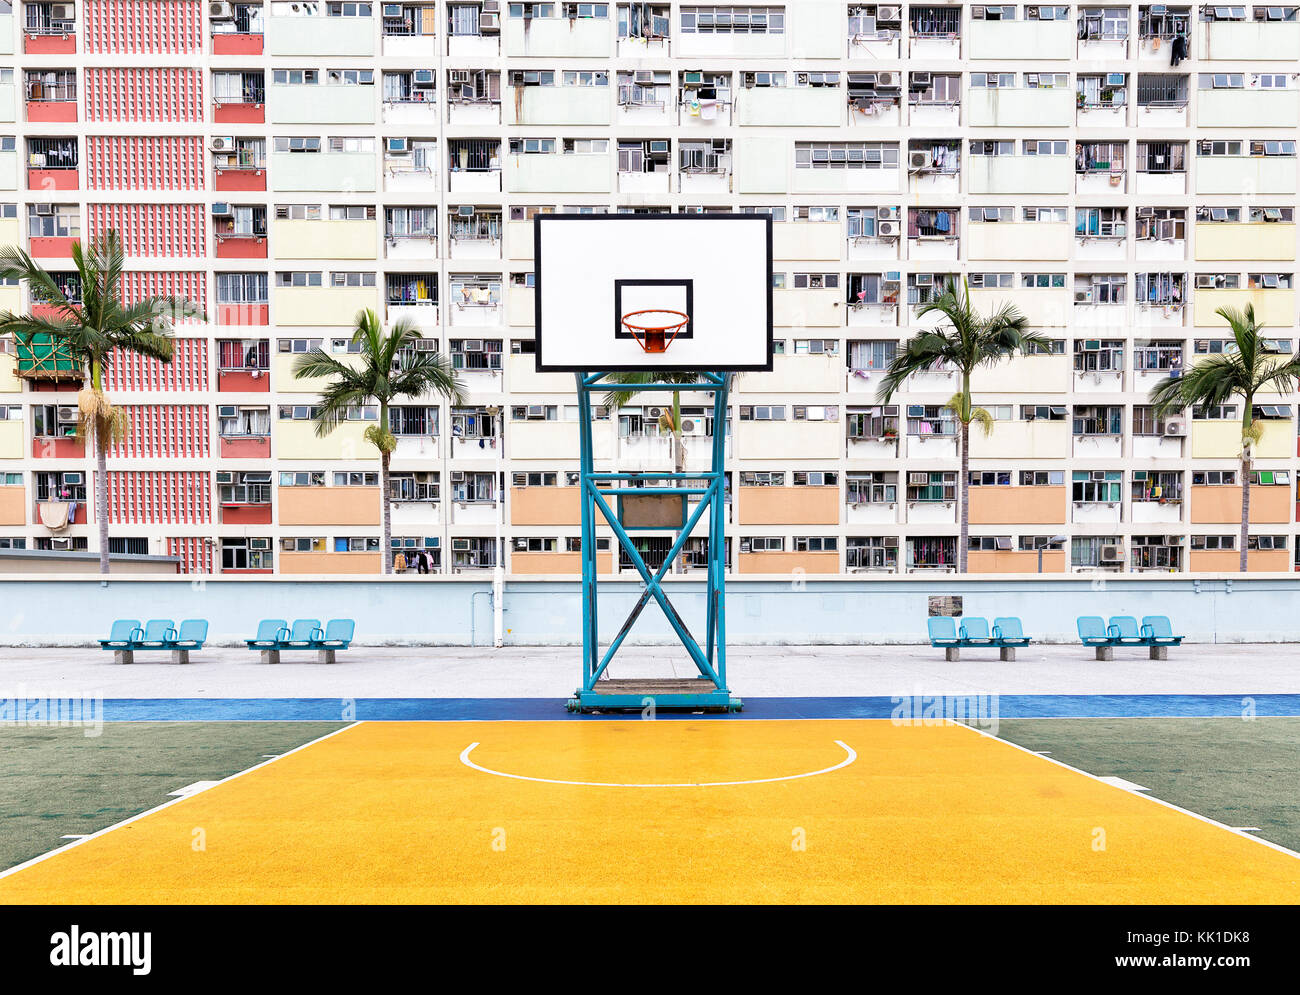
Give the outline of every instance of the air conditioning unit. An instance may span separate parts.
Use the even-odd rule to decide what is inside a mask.
[[[248,549],[264,551],[270,549],[270,538],[248,538]]]
[[[413,71],[413,80],[416,85],[430,85],[434,83],[434,71],[427,69],[420,70],[418,69]]]
[[[480,13],[479,26],[481,33],[495,33],[499,32],[499,13]]]
[[[933,156],[931,152],[927,151],[911,151],[908,155],[908,167],[910,171],[919,171],[932,168],[933,164]]]
[[[69,21],[75,19],[75,4],[67,3],[69,4],[52,4],[50,8],[50,19],[60,21]]]
[[[79,415],[79,409],[75,406],[59,406],[56,413],[58,421],[65,422],[77,421]]]
[[[235,144],[234,136],[216,136],[211,138],[209,147],[211,151],[218,152],[229,152],[234,150]]]
[[[210,2],[208,5],[208,15],[210,21],[220,21],[233,20],[234,14],[232,4],[228,2]]]
[[[1186,435],[1186,424],[1184,420],[1180,418],[1170,418],[1165,421],[1164,430],[1164,435],[1168,437],[1182,437]]]
[[[1196,274],[1196,287],[1199,289],[1214,288],[1216,284],[1216,277],[1212,274]]]
[[[471,541],[467,538],[453,538],[451,545],[453,551],[462,552],[467,552],[471,550]]]
[[[1155,207],[1139,207],[1137,210],[1137,218],[1155,218]]]
[[[382,15],[384,19],[402,19],[402,8],[400,4],[384,4],[382,11]]]
[[[461,205],[457,207],[456,212],[459,217],[474,217],[476,213],[476,207],[473,205]]]
[[[703,86],[703,73],[698,70],[693,72],[684,72],[682,75],[682,85],[686,88]]]
[[[467,353],[479,352],[483,352],[483,340],[466,340],[463,344],[463,351]]]
[[[914,284],[917,286],[932,286],[934,282],[934,276],[930,273],[917,273],[914,278]]]
[[[929,88],[932,84],[932,73],[928,71],[913,71],[909,78],[910,82],[909,85],[911,90],[924,90]]]
[[[462,84],[471,82],[471,72],[468,70],[449,70],[449,80],[451,84]]]
[[[1086,289],[1084,290],[1076,290],[1074,293],[1074,303],[1090,303],[1092,300],[1092,289]]]
[[[456,483],[462,483],[465,479],[465,471],[451,471],[450,476],[451,482]]]
[[[651,70],[637,70],[632,73],[634,83],[641,84],[653,84],[655,81],[655,73]]]
[[[929,473],[924,471],[918,472],[908,472],[908,483],[911,485],[929,485]]]
[[[54,208],[52,204],[34,204],[33,209],[34,213],[39,216],[52,216],[54,212]]]
[[[895,238],[899,236],[900,232],[900,226],[898,222],[894,221],[881,221],[877,223],[876,230],[877,236],[881,238]]]
[[[1106,545],[1101,547],[1099,559],[1101,563],[1116,563],[1123,562],[1124,558],[1124,551],[1121,545]]]
[[[648,407],[645,412],[646,417],[657,420],[664,414],[664,409],[660,407]]]
[[[888,71],[886,72],[878,72],[876,85],[877,89],[901,89],[901,74],[896,71]]]
[[[386,138],[386,150],[389,155],[406,155],[410,150],[409,139],[405,138]]]
[[[895,21],[900,20],[901,14],[901,6],[879,6],[876,13],[877,21]]]
[[[212,205],[212,213],[214,217],[233,216],[233,210],[230,204],[217,202]]]
[[[65,472],[62,476],[62,481],[64,485],[81,485],[85,483],[85,475],[81,472]]]
[[[233,480],[233,473],[230,471],[218,471],[216,474],[216,484],[230,484]]]
[[[1177,535],[1167,535],[1163,537],[1166,545],[1181,545],[1184,537]]]
[[[703,435],[705,423],[702,419],[692,419],[683,419],[681,429],[683,435],[694,436]]]

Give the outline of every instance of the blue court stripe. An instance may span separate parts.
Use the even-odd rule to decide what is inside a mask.
[[[235,699],[177,698],[173,699],[108,699],[103,702],[103,721],[408,721],[640,719],[640,715],[579,716],[566,712],[562,698],[239,698]],[[953,696],[947,700],[962,703],[968,714],[1003,719],[1069,717],[1240,717],[1252,711],[1257,716],[1300,716],[1300,694],[1230,695],[1039,695]],[[904,717],[953,714],[953,709],[934,697],[877,697],[806,697],[745,699],[745,711],[715,718],[754,719],[893,718],[904,708]],[[693,717],[688,713],[658,712],[656,717],[668,720]]]

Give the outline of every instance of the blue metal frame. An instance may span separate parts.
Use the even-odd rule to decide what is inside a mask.
[[[646,695],[597,694],[596,686],[647,604],[656,601],[701,674],[701,689],[687,693],[655,693],[656,708],[721,708],[738,711],[742,702],[731,696],[726,683],[725,594],[725,446],[727,399],[732,375],[725,373],[703,373],[701,382],[691,384],[657,383],[637,384],[636,391],[712,391],[714,433],[709,471],[652,473],[664,485],[635,488],[635,495],[678,495],[700,499],[658,570],[651,571],[607,499],[628,492],[618,484],[645,476],[641,474],[595,472],[592,442],[592,393],[613,390],[619,385],[603,381],[606,373],[577,373],[580,446],[581,555],[583,590],[583,650],[582,683],[569,703],[571,710],[643,708]],[[606,520],[646,586],[636,604],[603,655],[599,645],[597,560],[595,534],[597,511]],[[707,568],[707,611],[705,645],[703,649],[672,604],[661,582],[693,530],[708,515],[710,541]],[[704,481],[704,486],[688,486],[689,481]]]

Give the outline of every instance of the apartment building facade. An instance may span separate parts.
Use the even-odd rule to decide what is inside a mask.
[[[877,399],[881,370],[928,318],[916,312],[949,274],[967,279],[981,309],[1014,302],[1051,345],[977,374],[973,389],[996,426],[971,442],[970,570],[982,573],[1236,570],[1240,495],[1240,410],[1233,405],[1157,419],[1146,400],[1152,384],[1232,345],[1216,307],[1252,303],[1281,355],[1295,350],[1300,24],[1296,7],[789,3],[733,6],[666,3],[85,0],[0,3],[0,244],[20,244],[77,293],[69,254],[72,241],[118,229],[129,253],[126,295],[180,294],[202,303],[205,318],[180,322],[171,364],[122,356],[105,385],[131,417],[131,435],[108,454],[109,523],[114,551],[174,555],[184,573],[367,574],[398,553],[409,572],[578,572],[577,427],[572,377],[534,372],[531,219],[539,212],[771,212],[775,220],[777,354],[772,372],[738,375],[726,425],[686,405],[687,467],[705,465],[712,432],[726,432],[729,475],[728,563],[737,574],[953,571],[958,555],[956,424],[943,406],[958,385],[948,369],[918,374],[888,406]],[[0,547],[94,549],[91,462],[76,429],[77,374],[66,357],[4,345],[0,373]],[[417,399],[394,408],[393,549],[380,550],[378,458],[363,436],[379,412],[366,405],[324,440],[311,424],[316,384],[293,377],[295,359],[316,345],[345,358],[357,309],[418,323],[422,348],[443,350],[464,376],[467,404]],[[1297,566],[1297,396],[1265,398],[1252,493],[1250,570],[1287,571]],[[649,396],[598,418],[595,450],[605,469],[662,471],[672,459]],[[41,309],[24,286],[4,285],[0,309]],[[637,538],[651,564],[671,542],[657,534]],[[604,533],[601,568],[627,569]],[[697,533],[683,564],[699,563],[710,536]]]

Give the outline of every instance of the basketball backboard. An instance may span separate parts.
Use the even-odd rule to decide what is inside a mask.
[[[577,371],[725,371],[770,370],[772,362],[772,218],[767,214],[625,215],[540,214],[534,218],[536,365],[538,372]],[[669,335],[664,351],[646,351],[644,335],[622,322],[625,316],[635,312],[680,312],[687,320]]]

